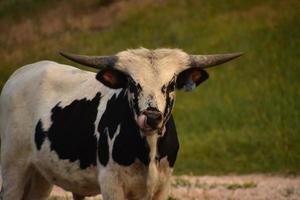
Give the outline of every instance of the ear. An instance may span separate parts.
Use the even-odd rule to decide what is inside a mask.
[[[178,75],[176,83],[176,88],[178,89],[182,89],[182,88],[186,91],[190,91],[196,87],[201,83],[207,79],[208,79],[209,76],[207,72],[202,69],[198,67],[194,67],[183,71]]]
[[[127,75],[124,73],[118,70],[107,68],[108,69],[104,69],[97,73],[96,78],[96,79],[102,83],[106,86],[111,88],[114,89],[124,88],[127,87],[128,82]]]

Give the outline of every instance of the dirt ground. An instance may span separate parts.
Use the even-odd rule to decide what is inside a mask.
[[[172,183],[171,194],[169,200],[235,200],[300,200],[300,176],[294,177],[275,176],[267,175],[249,175],[237,176],[233,175],[234,176],[177,176],[173,177]],[[52,192],[51,196],[53,197],[57,196],[62,197],[70,197],[71,194],[57,187]],[[86,199],[92,200],[96,199],[98,200],[102,198],[100,196]]]

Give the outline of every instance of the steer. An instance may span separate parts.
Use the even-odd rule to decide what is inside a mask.
[[[174,105],[175,95],[175,88],[190,91],[208,78],[205,68],[217,65],[238,57],[242,53],[236,53],[217,55],[190,55],[178,49],[162,49],[150,50],[142,48],[124,51],[112,56],[88,56],[60,53],[65,57],[83,65],[98,69],[97,73],[82,70],[50,61],[43,61],[28,65],[19,69],[9,78],[2,91],[0,98],[1,168],[3,180],[2,195],[5,200],[40,200],[48,197],[53,185],[57,185],[73,193],[74,199],[82,199],[86,196],[102,194],[104,200],[121,200],[125,199],[134,200],[167,199],[171,176],[179,145],[175,125],[171,113]]]

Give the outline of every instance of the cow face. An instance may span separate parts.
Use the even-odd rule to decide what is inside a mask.
[[[208,74],[204,70],[204,68],[220,64],[237,57],[242,53],[225,54],[221,55],[208,55],[204,56],[198,55],[189,55],[178,49],[162,49],[150,50],[142,48],[138,49],[123,51],[114,56],[84,56],[61,53],[65,57],[81,64],[101,69],[95,78],[108,87],[114,89],[122,89],[126,90],[130,104],[134,114],[135,121],[146,136],[155,133],[162,134],[164,126],[170,116],[174,104],[175,96],[175,89],[182,89],[189,91],[193,89],[208,78]]]
[[[179,50],[161,49],[152,51],[145,49],[139,49],[135,50],[129,50],[117,54],[118,59],[113,68],[106,68],[98,73],[97,79],[105,85],[113,89],[122,88],[128,91],[127,92],[130,104],[134,112],[135,120],[144,134],[152,134],[156,132],[160,134],[163,132],[163,128],[170,116],[174,104],[175,96],[175,88],[189,90],[194,88],[209,77],[204,70],[196,67],[192,67],[191,69],[189,55]]]

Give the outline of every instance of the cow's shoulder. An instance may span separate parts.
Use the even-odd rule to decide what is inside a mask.
[[[67,74],[58,74],[59,76],[63,77],[63,75],[72,74],[76,73],[77,72],[86,72],[84,71],[79,69],[68,65],[61,64],[51,61],[44,60],[23,66],[16,70],[10,77],[10,79],[19,79],[23,78],[25,79],[29,79],[32,77],[39,77],[43,79],[46,77],[55,77],[58,72],[63,72]]]
[[[59,101],[51,110],[51,122],[50,127],[47,128],[43,127],[43,122],[40,118],[35,127],[35,142],[37,150],[41,150],[43,144],[45,140],[48,140],[50,144],[50,150],[55,152],[60,159],[66,159],[72,162],[79,161],[80,168],[84,169],[92,165],[96,165],[96,155],[97,139],[95,135],[95,123],[98,111],[98,107],[101,99],[101,93],[97,92],[92,99],[83,98],[79,99],[75,99],[67,105],[61,105]]]
[[[87,81],[92,81],[92,83],[99,83],[96,79],[96,73],[79,69],[72,66],[61,64],[55,62],[49,61],[43,61],[33,64],[33,70],[30,71],[37,71],[38,75],[43,82],[42,83],[46,84],[50,84],[56,86],[56,87],[61,86],[65,87],[81,85],[83,83]]]
[[[35,98],[48,98],[53,95],[60,96],[63,94],[71,93],[76,89],[83,86],[85,87],[92,86],[97,87],[101,87],[101,84],[95,78],[96,74],[92,72],[84,71],[71,66],[65,65],[50,61],[42,61],[27,65],[26,65],[16,70],[9,78],[3,89],[7,93],[13,93],[10,95],[8,94],[7,96],[12,96],[12,94],[15,98],[32,100]]]

